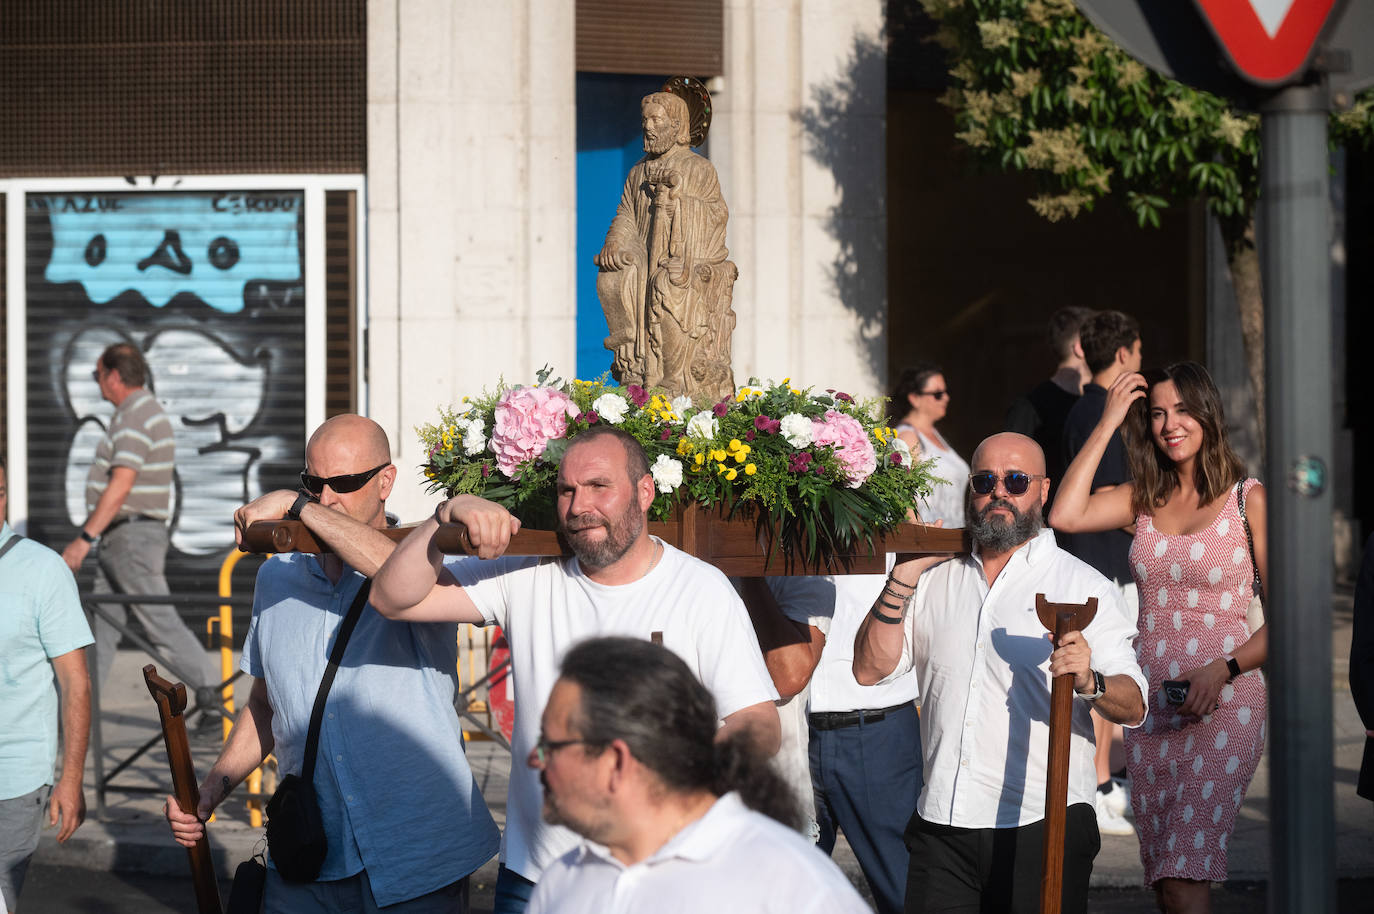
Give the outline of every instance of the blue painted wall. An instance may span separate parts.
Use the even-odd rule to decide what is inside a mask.
[[[577,378],[592,379],[611,369],[612,355],[602,344],[609,330],[596,293],[597,268],[592,259],[600,250],[617,207],[626,175],[643,154],[639,107],[641,98],[663,86],[664,76],[578,73],[576,78],[577,198]]]

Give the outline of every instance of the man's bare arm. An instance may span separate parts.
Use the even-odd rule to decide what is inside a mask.
[[[49,825],[57,825],[61,819],[61,827],[57,836],[58,842],[65,842],[84,821],[86,810],[83,788],[84,767],[88,744],[91,714],[91,693],[89,676],[84,647],[53,658],[54,671],[60,688],[63,738],[63,757],[62,776],[53,791],[49,807]]]
[[[763,578],[753,577],[741,580],[741,594],[760,644],[766,667],[782,699],[792,698],[804,690],[815,670],[825,643],[825,636],[814,626],[804,625],[787,617],[778,605],[775,597]]]
[[[300,515],[302,523],[320,540],[327,544],[350,567],[367,576],[373,576],[395,547],[395,543],[379,530],[361,522],[342,512],[312,501],[304,506]],[[265,494],[252,502],[239,508],[234,515],[236,541],[242,545],[247,528],[254,522],[283,519],[298,496],[297,491],[277,490]]]
[[[82,530],[94,537],[100,536],[115,519],[119,511],[132,489],[137,477],[137,472],[131,468],[123,466],[114,466],[111,471],[109,480],[94,509],[84,522]],[[65,547],[62,553],[63,559],[75,573],[91,550],[91,544],[78,536]]]
[[[949,555],[931,555],[918,558],[896,565],[855,636],[853,671],[856,681],[865,686],[877,684],[895,671],[902,657],[906,628],[905,620],[920,576],[928,569],[948,559]]]
[[[480,558],[497,558],[503,553],[520,524],[506,509],[492,502],[469,495],[460,495],[441,504],[433,516],[415,528],[398,546],[376,574],[369,601],[377,611],[386,617],[408,621],[455,621],[482,624],[484,619],[472,599],[443,568],[444,555],[433,542],[440,521],[464,523],[468,538]]]
[[[770,700],[742,708],[726,716],[722,725],[716,735],[717,742],[736,732],[748,732],[748,737],[755,748],[765,755],[770,757],[778,752],[781,744],[781,723],[775,706]]]

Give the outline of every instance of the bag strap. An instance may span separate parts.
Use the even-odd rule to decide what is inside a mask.
[[[316,696],[310,721],[301,776],[306,782],[312,782],[318,747],[319,735],[328,694],[352,632],[358,621],[369,596],[371,579],[365,579],[358,591],[351,606],[340,625],[327,667]]]
[[[1252,531],[1245,510],[1245,497],[1244,488],[1245,478],[1237,482],[1237,490],[1238,510],[1245,530],[1252,566],[1253,580],[1252,587],[1254,594],[1260,596],[1263,600],[1263,589],[1256,559]]]
[[[0,559],[24,537],[16,533],[14,533],[9,540],[7,540],[3,546],[0,546]]]

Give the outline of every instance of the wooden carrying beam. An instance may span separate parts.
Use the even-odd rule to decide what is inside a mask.
[[[177,803],[184,810],[196,811],[198,805],[199,791],[195,776],[183,715],[186,705],[186,687],[180,682],[174,684],[157,675],[156,667],[150,664],[143,668],[145,683],[158,707]],[[221,914],[221,900],[208,842],[208,828],[194,846],[187,850],[199,914]]]
[[[672,521],[648,523],[648,533],[719,568],[725,574],[735,576],[775,576],[799,574],[884,573],[887,552],[898,553],[898,562],[910,556],[970,551],[966,531],[915,524],[904,525],[884,536],[875,537],[871,553],[865,544],[851,555],[837,556],[830,567],[809,566],[798,558],[789,564],[780,553],[770,556],[766,539],[761,539],[758,526],[752,518],[723,518],[716,512],[690,506]],[[256,522],[246,530],[243,551],[263,553],[293,551],[315,553],[330,551],[299,521],[280,520]],[[522,529],[514,536],[505,554],[520,556],[552,556],[572,554],[555,531]],[[436,536],[436,546],[447,555],[471,553],[462,524],[443,524]],[[382,531],[397,542],[404,538],[414,527],[404,526]]]
[[[1064,857],[1072,707],[1074,685],[1072,674],[1067,673],[1053,678],[1049,735],[1049,754],[1047,767],[1040,914],[1057,914],[1061,911]],[[1054,633],[1054,646],[1058,647],[1062,638],[1072,631],[1080,631],[1092,622],[1097,610],[1098,600],[1094,596],[1084,604],[1050,603],[1042,593],[1036,596],[1037,616],[1045,628]]]

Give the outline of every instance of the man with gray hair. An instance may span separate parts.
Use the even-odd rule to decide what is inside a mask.
[[[707,911],[797,912],[857,912],[869,910],[838,868],[793,828],[799,815],[789,787],[741,732],[718,741],[716,701],[680,658],[668,649],[637,638],[607,637],[584,640],[568,650],[542,716],[539,738],[526,761],[541,774],[544,819],[570,828],[585,840],[547,868],[530,901],[529,913],[594,914],[612,910],[652,911],[665,914]]]

